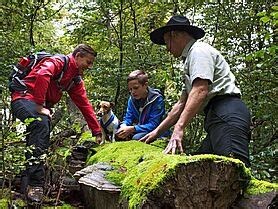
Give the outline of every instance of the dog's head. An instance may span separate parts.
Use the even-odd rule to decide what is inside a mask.
[[[106,101],[101,101],[98,105],[98,110],[97,114],[100,118],[101,117],[109,113],[112,109],[114,107],[114,103]]]

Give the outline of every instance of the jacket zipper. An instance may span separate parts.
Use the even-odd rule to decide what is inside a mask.
[[[138,124],[141,124],[141,120],[142,118],[141,117],[144,110],[147,106],[155,101],[159,96],[157,94],[157,96],[147,103],[146,103],[142,109],[142,110],[139,115],[139,120]],[[135,109],[137,110],[136,107]]]

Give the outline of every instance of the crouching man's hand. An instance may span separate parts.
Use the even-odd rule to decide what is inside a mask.
[[[102,141],[102,134],[98,134],[97,136],[96,134],[96,141],[99,145]]]

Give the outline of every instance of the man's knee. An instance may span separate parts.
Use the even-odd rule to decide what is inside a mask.
[[[30,124],[30,128],[38,130],[49,130],[50,126],[50,121],[48,117],[46,116],[41,116],[37,118],[33,118],[33,120]]]
[[[35,120],[29,125],[28,130],[29,131],[30,131],[27,143],[27,146],[34,145],[35,145],[37,151],[36,152],[37,154],[35,155],[40,155],[40,153],[44,153],[47,148],[49,147],[50,129],[50,122],[47,116],[43,116],[37,119],[33,119]]]
[[[40,138],[44,138],[48,136],[49,136],[50,132],[50,121],[48,117],[46,116],[41,116],[37,118],[34,118],[34,121],[32,121],[28,128],[30,132],[33,132],[30,134],[36,137],[40,136]]]

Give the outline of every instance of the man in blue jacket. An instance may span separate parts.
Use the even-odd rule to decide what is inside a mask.
[[[148,86],[148,75],[144,71],[140,70],[135,70],[129,74],[127,80],[128,84],[128,88],[131,95],[128,101],[128,105],[126,114],[120,128],[117,133],[118,138],[123,139],[133,139],[138,140],[153,130],[159,125],[162,120],[165,113],[165,107],[163,97],[159,90],[153,89]]]

